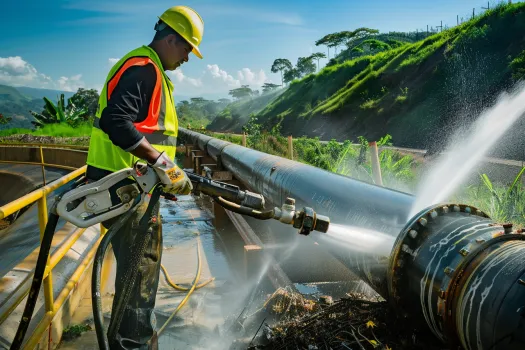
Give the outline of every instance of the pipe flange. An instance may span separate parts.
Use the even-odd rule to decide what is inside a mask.
[[[427,226],[441,215],[445,215],[452,212],[460,212],[488,219],[491,219],[486,213],[472,206],[463,204],[451,203],[443,203],[428,207],[422,210],[409,221],[398,236],[394,244],[389,262],[389,267],[387,277],[387,283],[389,299],[395,308],[402,312],[398,304],[400,298],[397,287],[397,283],[399,279],[398,273],[402,270],[405,265],[405,259],[416,255],[421,242],[427,239],[429,234]]]
[[[477,267],[477,264],[471,265],[475,260],[487,255],[492,251],[499,247],[498,243],[503,243],[512,240],[520,240],[525,241],[525,235],[520,232],[504,234],[495,237],[489,240],[480,242],[477,247],[460,261],[455,270],[451,271],[449,287],[443,302],[444,314],[443,313],[444,325],[444,330],[448,341],[459,346],[462,342],[459,335],[456,333],[457,323],[456,307],[461,297],[461,288],[465,284],[461,282],[468,278],[473,270]]]

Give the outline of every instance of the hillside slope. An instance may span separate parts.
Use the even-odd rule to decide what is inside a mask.
[[[65,101],[66,100],[73,96],[76,92],[47,89],[36,88],[26,87],[20,86],[15,88],[24,95],[32,99],[42,99],[43,97],[47,97],[53,101],[57,100],[60,94],[64,94]]]
[[[34,120],[29,110],[33,110],[40,111],[44,105],[44,101],[41,99],[33,99],[21,93],[17,88],[0,84],[0,113],[6,117],[12,118],[12,121],[7,125],[0,125],[0,129],[11,128],[28,128],[32,126],[31,121]]]
[[[227,105],[214,119],[206,128],[210,130],[215,131],[242,132],[242,126],[247,123],[250,115],[260,112],[264,108],[282,93],[284,91],[279,89],[256,97],[247,98],[233,102]]]
[[[34,119],[29,111],[41,112],[45,104],[43,98],[46,97],[53,101],[57,101],[58,97],[63,93],[66,99],[74,95],[74,92],[69,92],[56,90],[32,88],[28,87],[16,87],[5,85],[0,85],[0,113],[6,117],[11,117],[12,121],[7,125],[0,125],[0,130],[8,128],[30,128],[34,127],[31,123]]]
[[[476,118],[483,109],[493,104],[500,92],[510,88],[514,84],[513,73],[525,72],[525,3],[509,5],[501,5],[468,22],[414,43],[409,43],[397,48],[328,67],[299,81],[292,82],[287,90],[256,115],[269,128],[281,121],[283,132],[299,136],[319,136],[323,139],[355,139],[361,135],[373,140],[390,133],[396,145],[415,148],[438,149],[452,132]],[[525,144],[519,136],[520,145],[512,150],[516,159],[524,158]],[[512,130],[513,136],[522,135],[525,130],[525,122]]]

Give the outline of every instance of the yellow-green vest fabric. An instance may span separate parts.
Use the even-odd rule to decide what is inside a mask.
[[[110,71],[100,96],[98,108],[93,126],[87,160],[87,164],[102,169],[114,172],[132,166],[139,159],[111,142],[107,134],[102,131],[99,126],[99,121],[108,99],[122,74],[128,67],[153,63],[157,72],[157,82],[151,99],[147,118],[142,122],[134,124],[138,131],[160,152],[164,151],[171,159],[175,160],[176,146],[176,139],[178,132],[178,123],[173,96],[173,84],[164,71],[160,59],[154,50],[147,46],[143,46],[130,52],[116,63]]]

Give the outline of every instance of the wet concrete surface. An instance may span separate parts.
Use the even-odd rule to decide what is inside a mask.
[[[253,282],[247,280],[243,277],[244,267],[239,254],[232,256],[232,247],[243,247],[240,236],[236,233],[220,235],[212,223],[213,216],[205,209],[206,205],[200,200],[195,201],[192,196],[181,196],[177,202],[162,200],[161,213],[163,225],[163,248],[162,262],[174,282],[185,287],[190,287],[196,275],[197,267],[197,254],[198,240],[201,244],[201,274],[199,283],[215,278],[211,283],[193,293],[188,301],[171,321],[159,338],[159,349],[225,349],[229,340],[219,336],[225,334],[231,322],[236,319],[245,306],[245,301],[253,289]],[[93,328],[74,341],[63,341],[59,349],[97,349],[92,313],[90,295],[86,294],[79,308],[74,312],[72,324],[88,324]],[[188,292],[178,291],[169,286],[162,273],[156,299],[156,309],[157,329],[161,328]],[[106,328],[109,322],[113,291],[114,270],[109,277],[109,283],[103,294],[103,307]]]

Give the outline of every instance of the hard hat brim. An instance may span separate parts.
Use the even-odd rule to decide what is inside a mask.
[[[203,59],[203,57],[199,49],[196,47],[192,45],[193,48],[192,53],[198,57],[198,58]],[[191,43],[190,44],[191,46]]]

